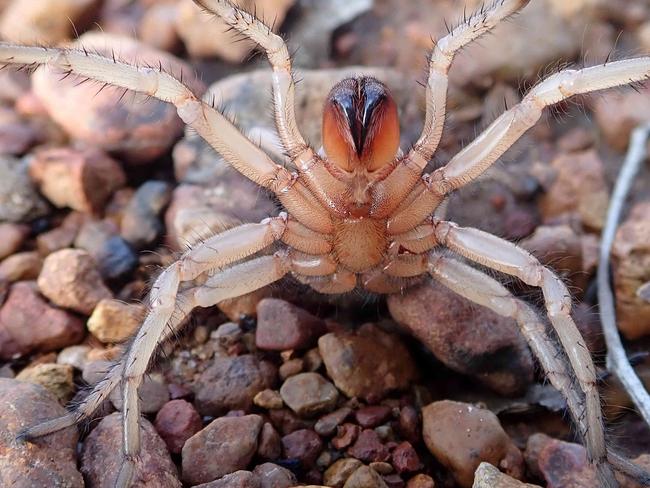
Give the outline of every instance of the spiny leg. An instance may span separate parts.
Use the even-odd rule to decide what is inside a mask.
[[[590,409],[589,405],[585,405],[585,393],[575,389],[572,379],[573,373],[558,355],[557,347],[547,334],[546,328],[537,315],[528,305],[514,297],[504,286],[485,274],[453,259],[432,254],[429,265],[429,273],[438,281],[458,294],[499,314],[516,320],[523,335],[539,361],[552,385],[561,392],[565,398],[572,417],[582,437],[586,439],[600,436],[600,442],[604,442],[602,424],[592,425],[590,417],[584,415],[585,408]],[[604,444],[603,452],[594,460],[602,482],[608,487],[617,485],[610,467],[605,460]],[[588,445],[588,454],[594,454]]]
[[[468,44],[491,30],[500,22],[523,8],[531,0],[498,0],[487,6],[483,5],[479,10],[466,17],[444,37],[435,43],[431,53],[429,64],[429,73],[426,88],[426,110],[424,127],[420,137],[409,154],[409,158],[414,159],[422,171],[433,155],[439,143],[443,130],[445,115],[448,84],[448,73],[455,55]]]
[[[265,256],[232,266],[211,276],[204,284],[184,291],[177,301],[174,279],[160,276],[161,285],[152,290],[152,309],[131,346],[124,362],[124,372],[123,395],[124,399],[123,416],[123,451],[124,459],[117,477],[116,488],[128,488],[133,479],[137,457],[140,451],[140,412],[138,389],[147,370],[152,355],[165,328],[174,328],[173,321],[178,320],[172,316],[174,311],[180,316],[186,316],[195,306],[208,307],[225,300],[246,294],[261,288],[282,278],[289,271],[289,262],[285,253],[278,253],[273,256]],[[165,271],[173,273],[173,265]]]
[[[128,65],[114,59],[91,53],[83,49],[66,49],[22,46],[5,43],[0,43],[0,65],[13,65],[33,67],[40,65],[48,65],[61,70],[65,73],[76,75],[110,85],[142,93],[175,105],[179,115],[184,122],[194,129],[238,171],[259,185],[278,191],[288,187],[294,178],[287,170],[273,162],[263,151],[250,141],[228,120],[217,110],[198,99],[186,86],[160,68]]]
[[[545,267],[531,254],[512,243],[480,230],[469,228],[462,228],[450,222],[438,222],[436,226],[436,236],[441,244],[464,257],[493,269],[517,277],[527,284],[541,288],[543,294],[548,317],[566,353],[584,395],[586,404],[586,425],[590,428],[580,432],[584,437],[589,459],[596,464],[603,478],[611,478],[611,470],[606,461],[606,450],[600,401],[597,388],[595,368],[589,351],[571,316],[572,303],[570,294],[562,281],[549,269]]]
[[[431,183],[437,192],[445,194],[466,184],[475,179],[487,169],[515,142],[541,118],[542,109],[576,95],[647,80],[650,76],[650,57],[639,57],[576,70],[563,70],[545,79],[530,90],[521,102],[501,115],[470,144],[453,157],[446,166],[438,169],[431,174]]]
[[[291,60],[287,46],[282,37],[274,33],[271,28],[250,13],[240,9],[228,0],[194,0],[196,4],[208,12],[218,16],[229,26],[255,42],[264,50],[273,69],[273,90],[274,108],[276,124],[281,141],[285,149],[292,157],[309,148],[306,143],[298,128],[295,113],[295,85],[292,72]]]
[[[283,236],[287,228],[286,216],[282,215],[280,217],[267,219],[258,224],[246,224],[229,230],[210,238],[183,254],[180,259],[169,268],[174,270],[171,279],[167,270],[155,281],[159,285],[162,279],[170,279],[175,283],[192,280],[206,271],[221,267],[248,256],[268,246]],[[85,400],[77,407],[76,411],[61,417],[31,427],[22,432],[20,438],[32,439],[55,432],[89,418],[120,382],[124,364],[122,360],[112,367],[105,378],[97,384]],[[171,330],[164,330],[162,340],[166,339]]]

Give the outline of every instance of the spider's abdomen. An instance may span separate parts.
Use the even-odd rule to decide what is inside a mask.
[[[387,223],[383,220],[377,220],[366,218],[358,219],[342,219],[335,222],[334,253],[336,261],[345,268],[354,272],[364,272],[376,267],[382,262],[388,244],[388,240],[385,231]]]

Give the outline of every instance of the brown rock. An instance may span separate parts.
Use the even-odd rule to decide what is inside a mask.
[[[49,419],[65,415],[66,411],[57,401],[55,397],[44,388],[38,385],[0,377],[0,450],[3,454],[0,458],[0,485],[17,488],[31,488],[35,486],[64,486],[72,488],[82,488],[84,484],[81,474],[77,471],[75,456],[78,437],[76,428],[72,427],[42,438],[33,443],[17,440],[17,436],[22,429]]]
[[[305,349],[314,345],[318,337],[326,331],[325,324],[322,320],[286,301],[273,298],[265,298],[258,303],[257,314],[256,344],[259,349],[280,351],[298,349]]]
[[[398,425],[399,431],[403,437],[413,443],[419,442],[420,438],[420,419],[417,411],[413,406],[407,405],[400,410]]]
[[[122,426],[121,415],[116,412],[102,419],[85,440],[81,456],[81,469],[88,485],[99,488],[113,488],[122,462]],[[154,486],[162,488],[181,488],[181,483],[177,476],[176,469],[168,453],[164,442],[157,434],[150,422],[144,418],[140,418],[141,448],[132,485],[136,487]]]
[[[78,343],[84,337],[84,326],[82,321],[65,311],[49,306],[37,292],[35,282],[20,282],[11,286],[8,296],[0,311],[0,358],[9,359],[15,355],[22,356],[34,351],[47,352]]]
[[[305,428],[311,428],[313,423],[312,421],[300,418],[289,409],[286,408],[267,411],[274,426],[282,435],[286,435],[297,430]]]
[[[248,415],[240,417],[223,417],[216,419],[202,430],[186,441],[182,451],[182,469],[184,481],[191,484],[205,483],[214,480],[238,470],[246,468],[257,450],[257,439],[263,423],[262,417],[256,415]],[[220,460],[217,464],[212,461],[216,459]]]
[[[280,391],[283,400],[297,415],[307,417],[329,411],[335,406],[338,399],[338,390],[327,380],[317,373],[301,373],[287,379],[283,384]]]
[[[54,45],[71,38],[75,33],[77,28],[81,30],[92,20],[100,0],[58,0],[54,2],[34,2],[27,0],[15,0],[10,2],[0,18],[0,36],[6,40],[25,44]]]
[[[328,373],[338,388],[349,397],[358,397],[370,402],[378,401],[390,391],[407,389],[416,376],[416,369],[408,351],[396,335],[387,333],[370,324],[366,324],[354,332],[328,333],[318,340],[319,349]]]
[[[370,428],[378,426],[389,418],[392,412],[391,408],[384,405],[377,405],[375,406],[369,406],[361,408],[355,412],[355,418],[360,426],[366,428]]]
[[[297,375],[303,371],[304,363],[302,358],[293,358],[286,361],[279,367],[278,372],[279,376],[281,380],[285,380],[293,376]]]
[[[322,436],[329,436],[333,434],[341,423],[345,421],[348,416],[352,413],[352,409],[348,407],[343,407],[319,418],[314,427],[315,431]]]
[[[487,462],[481,462],[475,473],[474,483],[473,483],[472,488],[492,488],[496,487],[503,488],[540,488],[539,486],[521,482],[503,473]]]
[[[42,256],[46,256],[55,251],[69,247],[71,247],[83,222],[86,217],[84,214],[77,212],[71,212],[64,220],[61,226],[55,228],[49,231],[39,234],[36,239],[38,251]]]
[[[87,323],[88,330],[100,341],[104,343],[117,343],[122,342],[134,334],[141,324],[145,313],[145,306],[138,304],[127,304],[119,300],[113,299],[102,299],[95,307]]]
[[[296,459],[300,461],[301,465],[305,468],[312,467],[322,450],[323,444],[317,433],[309,429],[302,429],[293,432],[283,437],[282,442],[284,457],[288,459]]]
[[[412,289],[402,295],[393,294],[388,297],[389,310],[394,319],[414,335],[447,366],[456,371],[474,376],[486,385],[502,394],[512,395],[523,391],[533,380],[534,367],[530,351],[514,320],[504,318],[461,297],[440,284],[428,283]]]
[[[270,363],[259,361],[254,355],[244,355],[233,357],[217,357],[207,369],[200,376],[195,386],[196,398],[195,404],[198,411],[203,415],[221,415],[230,410],[240,410],[249,411],[253,404],[253,399],[260,391],[272,387],[274,381],[275,371]]]
[[[650,203],[645,202],[637,205],[632,209],[627,219],[618,229],[612,249],[613,267],[618,323],[619,328],[626,338],[635,339],[650,333],[650,303],[642,298],[636,291],[650,279]]]
[[[396,446],[391,454],[392,464],[398,473],[413,472],[419,470],[422,466],[418,454],[409,442],[405,441]]]
[[[343,486],[343,488],[388,488],[381,476],[374,470],[367,466],[361,466],[354,471],[349,477]]]
[[[282,442],[278,433],[272,425],[267,421],[263,426],[258,441],[258,448],[257,455],[263,459],[270,460],[274,460],[279,459],[282,453]]]
[[[269,409],[281,409],[284,405],[281,395],[278,391],[269,389],[265,389],[255,395],[253,399],[254,404],[262,408]]]
[[[180,453],[185,442],[202,428],[202,421],[200,416],[191,403],[181,399],[168,401],[157,413],[154,425],[158,433],[166,443],[169,451],[176,454]]]
[[[43,260],[37,252],[33,251],[27,251],[14,254],[6,258],[0,262],[0,281],[12,282],[28,280],[35,280],[40,273],[43,264]]]
[[[182,0],[179,5],[175,18],[176,22],[176,29],[190,55],[196,57],[212,57],[217,56],[226,61],[236,63],[243,61],[256,44],[249,40],[240,41],[236,33],[229,31],[228,26],[220,19],[209,16],[190,0]],[[277,29],[281,25],[287,11],[295,0],[258,0],[255,5],[256,10],[264,13],[265,18],[276,19],[273,23]],[[246,1],[238,0],[234,4],[246,7]]]
[[[604,166],[596,151],[592,150],[567,154],[561,154],[552,161],[551,165],[555,172],[555,179],[544,195],[539,199],[539,208],[545,222],[562,217],[574,215],[578,217],[584,226],[590,229],[599,230],[603,228],[606,213],[609,201],[609,193],[604,174]]]
[[[260,488],[289,488],[295,486],[297,482],[295,476],[287,469],[272,463],[265,463],[255,467],[253,472],[260,480]]]
[[[58,208],[68,207],[81,212],[90,213],[99,213],[115,190],[123,186],[126,181],[126,176],[118,163],[100,150],[92,148],[78,149],[62,147],[60,148],[49,148],[37,151],[30,164],[30,175],[46,198]]]
[[[335,488],[342,488],[345,483],[352,473],[362,466],[361,461],[353,458],[341,458],[331,465],[324,473],[323,483],[327,486]]]
[[[29,232],[29,228],[24,225],[5,222],[0,222],[0,260],[3,259],[19,250]]]
[[[259,477],[250,471],[239,470],[225,476],[217,480],[195,486],[194,488],[261,488]]]
[[[342,450],[346,448],[352,444],[357,438],[361,430],[359,426],[354,424],[349,423],[345,423],[337,428],[337,435],[332,440],[332,445],[337,449]]]
[[[51,117],[73,138],[125,158],[131,162],[147,162],[163,154],[182,132],[183,125],[172,105],[145,96],[131,96],[123,97],[122,90],[106,89],[99,93],[96,84],[79,85],[75,79],[61,80],[61,73],[56,70],[38,69],[33,76],[33,88]],[[203,91],[202,84],[192,76],[193,70],[185,63],[169,54],[152,48],[132,38],[97,32],[88,32],[73,43],[72,47],[82,46],[91,51],[95,51],[111,56],[112,48],[122,61],[138,64],[156,66],[160,63],[176,75],[183,70],[185,82],[198,93]]]
[[[41,293],[57,305],[65,308],[69,308],[83,314],[89,315],[102,299],[111,298],[112,294],[104,284],[98,272],[94,261],[86,251],[71,249],[64,249],[51,254],[45,259],[42,271],[38,278],[38,285]]]
[[[407,484],[407,488],[435,488],[435,484],[433,479],[429,476],[424,474],[418,474],[409,480]]]
[[[496,415],[490,411],[467,404],[445,400],[432,403],[423,408],[423,438],[430,452],[445,466],[449,468],[460,486],[468,488],[472,486],[475,470],[482,461],[505,468],[507,473],[517,478],[523,476],[523,459],[520,452],[502,428]]]
[[[41,385],[53,394],[61,404],[65,404],[72,398],[74,389],[73,376],[73,366],[51,363],[42,363],[24,369],[15,377],[18,380]]]
[[[386,461],[391,457],[388,449],[381,441],[377,433],[373,430],[369,429],[365,429],[358,435],[356,442],[346,451],[349,455],[358,459],[364,462],[377,462]]]

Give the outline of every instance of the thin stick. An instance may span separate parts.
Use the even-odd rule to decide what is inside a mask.
[[[631,136],[628,152],[616,182],[607,215],[606,223],[602,236],[600,248],[600,258],[597,276],[599,306],[604,335],[607,347],[607,367],[619,380],[637,408],[646,423],[650,426],[650,397],[629,362],[617,329],[614,298],[610,284],[610,254],[617,227],[626,198],[635,177],[646,156],[646,142],[650,134],[650,124],[636,127]]]

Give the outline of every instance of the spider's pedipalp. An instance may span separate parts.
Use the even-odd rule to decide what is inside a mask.
[[[432,183],[437,186],[442,193],[448,193],[474,180],[485,171],[530,128],[538,121],[544,108],[576,95],[647,80],[650,76],[650,57],[641,57],[633,59],[611,62],[578,70],[563,70],[551,76],[534,86],[519,103],[502,114],[470,144],[465,147],[450,160],[448,164],[438,169],[431,174]]]

